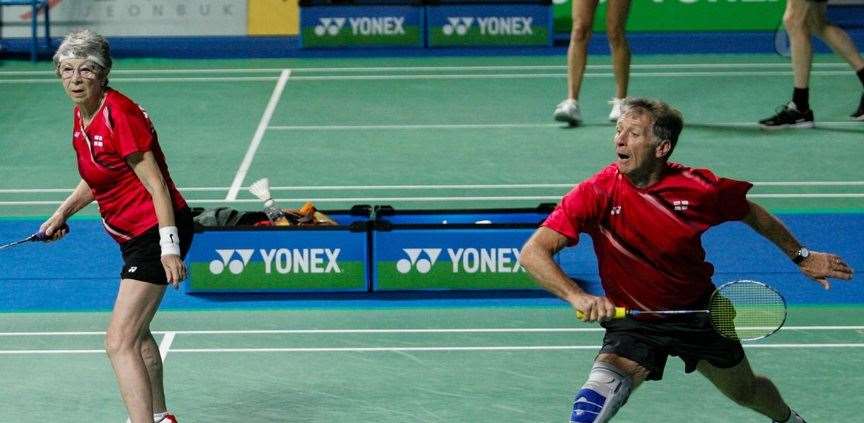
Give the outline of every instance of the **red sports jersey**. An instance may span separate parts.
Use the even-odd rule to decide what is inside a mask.
[[[580,232],[586,232],[592,237],[602,283],[607,297],[617,306],[650,310],[687,309],[703,302],[714,289],[711,279],[714,269],[706,260],[700,237],[708,228],[730,220],[740,220],[750,213],[746,195],[753,184],[718,177],[706,169],[695,169],[674,163],[668,163],[660,180],[646,189],[638,188],[612,164],[573,188],[544,222],[545,226],[567,237],[571,245],[576,245]]]
[[[171,195],[174,209],[185,208],[186,203],[170,177],[164,156],[159,146],[156,131],[144,110],[121,93],[109,88],[106,92],[104,102],[94,115],[88,127],[82,131],[82,120],[78,106],[74,110],[73,148],[76,152],[79,174],[89,186],[98,204],[105,229],[118,243],[123,243],[158,224],[151,196],[125,159],[133,153],[152,151]]]

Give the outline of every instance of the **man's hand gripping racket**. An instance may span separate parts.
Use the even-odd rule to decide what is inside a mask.
[[[786,321],[786,301],[776,290],[761,282],[746,280],[740,280],[727,283],[717,288],[711,297],[707,308],[699,310],[638,310],[615,307],[612,319],[618,319],[636,316],[643,314],[657,316],[691,314],[708,314],[715,330],[724,337],[737,340],[754,340],[766,337],[778,331]],[[577,310],[577,317],[584,320],[586,316],[581,310]]]

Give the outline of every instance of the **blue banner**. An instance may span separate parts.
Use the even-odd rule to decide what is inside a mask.
[[[424,47],[423,33],[424,9],[420,7],[406,6],[313,6],[301,8],[301,34],[303,48],[337,47]]]
[[[553,41],[552,20],[552,10],[550,6],[538,4],[514,4],[488,5],[453,5],[431,6],[427,7],[427,38],[429,47],[476,46],[551,46]]]
[[[365,232],[352,232],[346,229],[326,229],[304,228],[300,229],[248,230],[214,230],[196,234],[192,248],[187,259],[190,265],[190,277],[186,287],[189,292],[291,292],[314,291],[366,291],[368,286],[367,279],[367,266],[369,258]]]

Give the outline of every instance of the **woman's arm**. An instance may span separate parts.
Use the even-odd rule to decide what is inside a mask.
[[[87,183],[82,179],[73,191],[61,204],[51,217],[40,226],[40,231],[51,237],[55,240],[60,238],[65,235],[66,231],[62,230],[57,233],[58,229],[62,228],[67,219],[89,204],[94,201],[94,197]]]
[[[136,153],[127,157],[127,161],[145,188],[151,196],[159,226],[162,261],[168,282],[176,287],[186,276],[186,268],[180,256],[179,234],[176,226],[172,199],[155,157],[151,151]]]

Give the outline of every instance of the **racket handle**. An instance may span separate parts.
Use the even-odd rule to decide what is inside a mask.
[[[39,231],[31,236],[31,241],[38,241],[43,242],[51,240],[53,238],[42,231]],[[54,231],[64,230],[69,231],[69,226],[65,222],[61,227]]]
[[[623,307],[616,307],[615,312],[612,318],[615,319],[622,319],[627,317],[631,315],[631,311]],[[584,319],[585,315],[583,311],[577,309],[576,314],[578,319]]]

